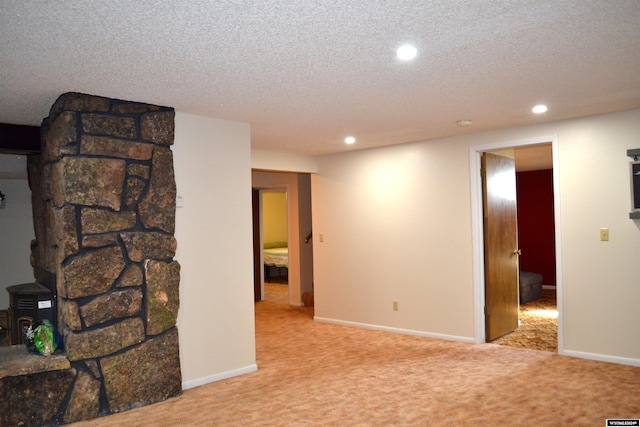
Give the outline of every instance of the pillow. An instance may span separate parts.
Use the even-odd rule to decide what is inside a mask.
[[[264,249],[282,248],[286,248],[287,246],[287,242],[270,242],[268,243],[264,243]]]

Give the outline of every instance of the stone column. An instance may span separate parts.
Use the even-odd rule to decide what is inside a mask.
[[[39,159],[29,161],[30,182],[34,196],[34,217],[36,236],[32,258],[33,265],[56,274],[58,301],[58,325],[64,339],[66,354],[77,373],[64,414],[65,423],[138,407],[164,400],[181,393],[181,379],[176,322],[179,304],[178,290],[180,267],[174,258],[177,243],[174,236],[176,188],[171,148],[174,134],[174,110],[169,108],[68,92],[57,100],[43,123],[43,152]]]

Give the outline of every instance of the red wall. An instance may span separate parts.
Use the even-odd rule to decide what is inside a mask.
[[[522,251],[520,259],[520,270],[543,274],[543,285],[550,285],[555,286],[555,257],[553,199],[553,170],[548,170],[516,172],[517,186],[517,201],[519,246]]]

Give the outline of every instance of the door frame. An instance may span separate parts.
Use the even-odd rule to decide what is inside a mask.
[[[558,140],[557,135],[551,135],[472,146],[469,148],[471,199],[473,281],[474,303],[474,342],[479,343],[486,343],[485,317],[484,313],[485,299],[484,242],[482,180],[480,173],[481,167],[481,153],[488,151],[551,143],[552,149],[554,205],[556,277],[556,291],[558,314],[558,354],[564,354],[563,302],[562,247],[561,220],[560,187],[560,174]]]
[[[264,300],[264,286],[263,277],[264,273],[263,262],[263,254],[261,248],[263,244],[262,241],[262,210],[261,193],[259,189],[252,187],[252,217],[253,249],[254,281],[254,302],[258,302]]]

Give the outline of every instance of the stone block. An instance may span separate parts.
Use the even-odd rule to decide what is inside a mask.
[[[114,212],[106,209],[84,208],[81,211],[81,230],[82,234],[98,234],[124,230],[134,228],[137,220],[136,213],[132,211],[126,211]]]
[[[141,221],[145,228],[150,229],[159,229],[167,232],[173,234],[175,229],[176,188],[173,165],[173,156],[171,151],[166,148],[159,148],[154,150],[149,188],[143,199],[139,204],[138,211]]]
[[[40,196],[42,204],[50,200],[53,200],[53,173],[54,173],[52,164],[44,164],[42,167],[42,178],[41,176],[42,183],[42,188],[41,186],[42,195]]]
[[[52,178],[54,182],[52,190],[55,205],[59,207],[66,203],[89,206],[104,207],[120,210],[122,193],[126,171],[126,161],[118,159],[84,158],[66,157],[53,165]]]
[[[45,166],[45,176],[47,177],[45,185],[50,188],[45,189],[45,192],[49,192],[54,206],[58,207],[62,207],[65,202],[64,164],[59,161],[58,162],[46,165]]]
[[[58,425],[57,415],[60,407],[76,375],[75,369],[67,369],[24,375],[7,377],[0,379],[0,426],[31,426]]]
[[[141,289],[126,289],[128,290],[116,291],[98,296],[94,299],[81,307],[80,311],[83,320],[86,326],[90,327],[112,320],[133,316],[139,313],[141,309],[143,295]]]
[[[174,257],[177,246],[177,242],[174,236],[157,232],[128,232],[119,234],[126,248],[128,258],[133,262],[140,262],[146,259],[166,260]]]
[[[66,111],[57,116],[44,133],[44,145],[45,149],[42,153],[43,162],[52,162],[57,161],[65,154],[76,154],[78,150],[77,145],[77,115],[73,112]]]
[[[110,289],[125,267],[125,263],[121,249],[118,247],[107,247],[84,253],[73,259],[66,265],[62,267],[62,271],[68,299],[74,299],[97,294],[103,293]]]
[[[112,103],[111,112],[118,115],[125,114],[137,114],[144,113],[150,111],[150,105],[130,102],[117,103],[119,102],[115,101]]]
[[[133,164],[129,164],[127,170],[127,174],[130,176],[136,176],[144,179],[148,179],[149,177],[149,167],[145,165],[135,163]]]
[[[82,326],[77,303],[66,299],[60,299],[59,304],[59,308],[60,320],[69,328],[75,331],[78,331],[82,329]]]
[[[48,231],[49,235],[55,237],[52,246],[56,248],[57,256],[57,263],[60,263],[70,256],[78,253],[79,249],[76,224],[76,209],[72,206],[65,206],[61,208],[55,208],[48,205],[51,210],[51,221],[49,221],[52,230]]]
[[[176,260],[168,263],[148,259],[145,263],[146,290],[147,335],[157,335],[175,326],[178,314],[179,304],[179,295],[180,265]]]
[[[100,409],[100,401],[99,397],[100,393],[101,381],[96,379],[90,374],[86,372],[79,371],[63,418],[65,423],[69,423],[97,417]]]
[[[110,100],[107,98],[73,92],[69,92],[60,96],[56,101],[52,107],[49,116],[54,117],[62,111],[68,110],[73,111],[102,112],[108,112],[110,107]]]
[[[138,266],[134,264],[129,264],[121,276],[118,282],[117,287],[128,287],[139,286],[143,285],[143,276],[142,269]]]
[[[130,318],[106,327],[79,333],[75,333],[68,329],[64,329],[64,337],[65,347],[69,360],[74,361],[106,356],[141,342],[145,339],[144,326],[141,318]]]
[[[133,139],[137,137],[137,132],[134,119],[129,117],[121,117],[109,115],[97,114],[82,114],[81,119],[82,127],[84,132],[89,134],[109,136]]]
[[[94,377],[95,378],[99,378],[103,377],[99,369],[97,361],[94,359],[90,359],[88,360],[84,360],[83,362],[86,367],[91,373]]]
[[[100,363],[103,374],[107,398],[112,412],[119,412],[162,401],[181,394],[181,378],[179,354],[178,333],[175,328],[167,333],[149,340],[120,354],[101,359]]]
[[[173,110],[169,111],[163,111],[146,113],[141,116],[141,138],[154,143],[167,146],[174,143],[175,114]]]
[[[47,357],[30,353],[24,344],[0,347],[0,378],[30,375],[50,371],[55,371],[66,370],[71,368],[69,361],[63,354],[59,353],[53,354]],[[0,388],[0,393],[2,392],[2,388]]]
[[[93,248],[109,246],[113,246],[118,244],[118,234],[112,233],[111,234],[95,235],[83,236],[82,239],[81,246],[84,248]]]
[[[131,209],[136,207],[144,190],[146,186],[146,181],[135,177],[131,177],[127,179],[124,201],[125,206]]]
[[[81,138],[80,153],[86,155],[97,155],[120,158],[138,160],[147,160],[151,159],[154,146],[153,144],[137,142],[121,139],[109,137],[85,135]]]

